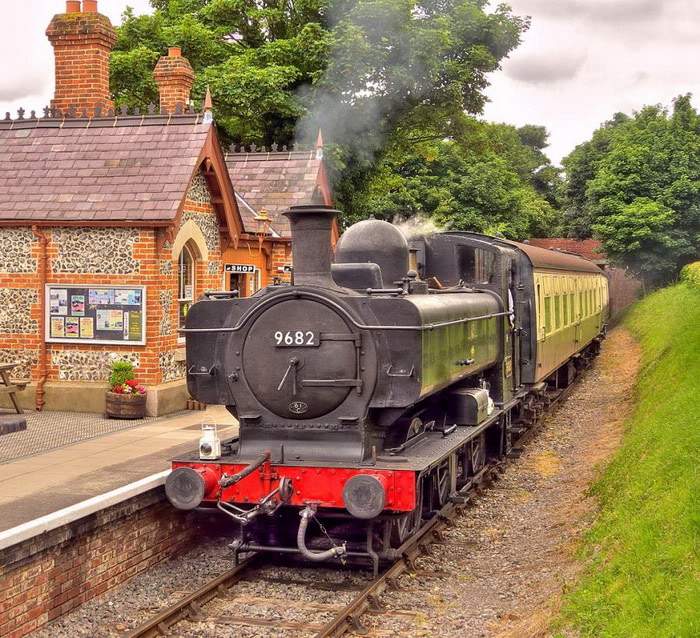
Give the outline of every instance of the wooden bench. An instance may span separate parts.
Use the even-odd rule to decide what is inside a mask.
[[[16,393],[25,389],[29,382],[21,380],[13,381],[10,380],[10,374],[17,364],[0,364],[0,395],[8,395],[10,398],[17,414],[23,414],[23,411],[18,402],[16,397]]]

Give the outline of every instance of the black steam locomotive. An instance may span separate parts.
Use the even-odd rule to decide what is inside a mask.
[[[533,423],[554,389],[568,386],[583,363],[598,350],[607,319],[608,293],[606,277],[594,264],[578,257],[472,233],[448,232],[406,239],[396,227],[373,219],[356,224],[343,234],[333,255],[330,236],[335,210],[304,205],[286,211],[293,230],[294,284],[270,286],[245,300],[224,293],[210,293],[192,307],[186,321],[188,384],[191,395],[204,403],[226,405],[241,423],[238,438],[222,442],[220,451],[205,441],[198,455],[175,460],[165,490],[177,508],[216,507],[240,524],[233,551],[297,552],[314,561],[357,555],[373,560],[388,558],[431,516],[483,471],[488,459],[506,455],[514,439]]]

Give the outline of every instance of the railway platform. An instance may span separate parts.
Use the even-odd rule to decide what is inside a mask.
[[[26,412],[27,429],[0,437],[0,533],[169,469],[169,459],[197,447],[202,422],[217,423],[222,436],[233,436],[237,427],[235,420],[222,406],[211,406],[205,411],[191,411],[165,417],[144,419],[135,422],[106,419],[98,415],[60,412]]]

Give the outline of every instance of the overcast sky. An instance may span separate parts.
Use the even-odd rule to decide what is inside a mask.
[[[690,92],[696,96],[695,104],[700,107],[700,0],[512,0],[508,3],[520,14],[532,16],[532,26],[523,43],[503,65],[503,71],[493,74],[488,94],[491,100],[486,111],[486,118],[520,125],[525,123],[544,124],[551,131],[549,155],[556,161],[587,139],[595,128],[618,111],[630,113],[643,105],[661,103],[669,106],[675,96]]]
[[[589,138],[593,130],[616,111],[632,112],[645,104],[670,103],[676,95],[689,92],[700,95],[700,72],[697,61],[700,56],[700,0],[509,0],[517,13],[532,16],[532,26],[523,43],[505,63],[503,71],[493,74],[488,94],[491,100],[486,111],[486,118],[518,125],[529,123],[546,125],[551,132],[549,155],[557,162],[577,144]],[[15,111],[20,106],[39,110],[50,101],[53,90],[53,61],[51,48],[43,33],[53,14],[65,8],[65,0],[26,0],[11,2],[6,0],[0,27],[0,112]],[[99,8],[117,24],[124,7],[131,5],[140,13],[149,9],[148,0],[100,0]]]

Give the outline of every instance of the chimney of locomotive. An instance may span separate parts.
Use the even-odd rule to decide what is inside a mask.
[[[313,204],[293,206],[283,213],[289,220],[291,226],[293,259],[293,273],[295,285],[310,285],[331,288],[337,287],[332,278],[331,272],[332,252],[331,236],[333,221],[339,211],[330,207]]]

